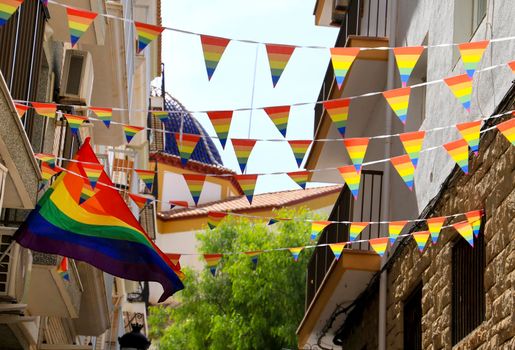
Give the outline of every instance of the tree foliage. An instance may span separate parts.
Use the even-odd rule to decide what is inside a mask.
[[[289,250],[260,253],[256,267],[246,254],[225,254],[218,268],[217,274],[214,278],[207,268],[199,273],[190,270],[186,271],[185,289],[177,294],[179,305],[175,307],[152,307],[149,317],[150,335],[162,350],[175,349],[267,349],[296,348],[297,343],[295,331],[304,313],[305,281],[306,265],[311,251],[302,251],[298,262],[294,262]],[[215,229],[198,234],[200,242],[199,252],[205,253],[257,251],[278,248],[303,246],[308,244],[311,225],[304,221],[310,214],[305,210],[289,211],[283,210],[277,213],[278,217],[293,217],[301,220],[282,221],[272,226],[244,218],[229,216]]]

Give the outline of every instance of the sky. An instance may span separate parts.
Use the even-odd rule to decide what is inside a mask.
[[[166,90],[183,104],[189,111],[228,110],[253,107],[252,111],[234,111],[229,138],[285,139],[260,107],[274,106],[316,101],[329,63],[329,49],[296,48],[277,85],[273,88],[266,50],[263,44],[246,43],[233,41],[228,45],[210,81],[208,80],[199,36],[166,30],[162,34],[163,45],[162,60],[165,64]],[[233,0],[163,0],[162,5],[163,26],[214,36],[279,44],[330,47],[334,44],[338,31],[334,28],[315,26],[313,12],[315,0],[265,0],[255,1]],[[299,169],[288,143],[283,141],[278,142],[262,141],[256,144],[248,162],[246,172],[250,174],[295,171]],[[314,132],[314,104],[291,108],[286,140],[312,139]],[[300,188],[285,174],[260,176],[255,191],[260,193]],[[225,166],[240,173],[239,167],[231,144],[228,140],[225,151],[215,138],[214,143],[218,148]],[[193,113],[211,137],[217,135],[205,113]]]

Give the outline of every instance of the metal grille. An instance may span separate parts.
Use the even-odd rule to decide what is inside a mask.
[[[151,239],[155,240],[156,236],[156,230],[155,223],[156,225],[155,208],[155,202],[152,202],[144,207],[140,212],[139,221],[141,225]]]
[[[7,294],[9,276],[9,272],[11,264],[9,264],[10,258],[10,254],[6,254],[6,255],[0,263],[0,296]],[[12,241],[12,235],[0,235],[0,256],[3,255],[10,245]]]
[[[422,284],[420,283],[405,301],[404,306],[404,349],[409,350],[422,350]]]
[[[152,132],[151,133],[150,151],[156,152],[157,151],[162,151],[165,149],[164,140],[165,139],[164,134],[164,128],[163,124],[160,119],[154,116],[150,116]],[[159,131],[157,130],[163,130],[163,132]]]

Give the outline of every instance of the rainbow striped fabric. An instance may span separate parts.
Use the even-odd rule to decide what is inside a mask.
[[[103,173],[104,169],[103,165],[97,162],[83,162],[79,164],[79,168],[82,169],[82,172],[88,179],[92,188],[94,189],[99,179]]]
[[[463,106],[467,112],[470,112],[472,91],[472,86],[473,82],[471,78],[466,74],[461,75],[449,78],[445,78],[444,81],[450,89],[454,95]]]
[[[288,142],[291,148],[297,163],[298,167],[300,167],[303,161],[305,155],[312,142],[312,140],[288,140]]]
[[[58,267],[57,268],[57,272],[61,277],[63,280],[67,281],[71,280],[70,279],[68,268],[68,259],[67,257],[63,257]]]
[[[272,107],[264,108],[264,110],[277,128],[282,135],[286,137],[288,121],[289,120],[290,106],[278,106]]]
[[[361,168],[369,142],[369,138],[348,138],[343,140],[344,144],[357,172],[361,172]]]
[[[233,111],[212,111],[210,112],[206,112],[213,126],[221,144],[224,150],[228,135],[233,115]]]
[[[433,217],[435,218],[426,219],[428,228],[431,238],[433,244],[436,244],[438,240],[441,230],[442,227],[446,219],[445,217]]]
[[[101,120],[107,128],[109,128],[111,120],[112,120],[112,109],[110,108],[90,107],[89,110],[94,113],[97,117],[97,118]]]
[[[467,219],[473,230],[473,234],[477,237],[479,236],[481,224],[481,219],[483,212],[482,210],[474,210],[476,211],[471,211],[466,213],[466,215]]]
[[[62,169],[57,166],[52,166],[45,162],[41,162],[41,170],[42,178],[44,181],[48,181],[55,175],[59,174],[62,170]]]
[[[250,258],[253,265],[253,268],[256,268],[258,261],[258,256],[263,252],[261,251],[254,251],[250,252],[245,252],[245,256],[246,255]]]
[[[43,162],[49,163],[48,164],[52,167],[54,167],[55,163],[55,156],[52,154],[41,153],[37,153],[36,155],[35,153],[35,157]]]
[[[281,45],[273,44],[266,44],[266,49],[270,66],[271,73],[273,85],[274,88],[277,84],[289,60],[295,49],[294,46]]]
[[[293,257],[294,261],[297,262],[301,251],[303,250],[303,247],[297,247],[293,248],[288,248]]]
[[[198,205],[199,200],[204,184],[206,177],[206,175],[200,174],[183,174],[184,179],[186,182],[192,196],[195,205]]]
[[[151,199],[144,196],[139,195],[131,193],[128,193],[129,196],[134,202],[138,207],[141,210],[149,203],[152,201]]]
[[[340,174],[349,188],[353,195],[355,200],[357,200],[359,192],[360,180],[360,172],[357,172],[354,166],[352,165],[346,165],[348,166],[344,166],[337,168],[340,173]]]
[[[322,230],[323,230],[333,222],[330,221],[313,221],[311,227],[311,234],[310,238],[311,240],[315,240],[318,236]]]
[[[23,2],[23,0],[0,0],[0,27],[4,25],[10,18],[18,8]]]
[[[80,116],[68,114],[64,114],[64,115],[73,134],[77,135],[78,131],[80,127],[84,122],[88,121],[88,119],[89,118]]]
[[[53,103],[47,103],[31,102],[32,107],[34,108],[37,114],[50,118],[55,118],[57,107],[57,105]]]
[[[393,222],[389,222],[388,226],[389,234],[389,240],[391,245],[393,245],[398,237],[401,233],[407,223],[407,221],[391,221]]]
[[[324,101],[323,105],[332,121],[340,133],[343,139],[345,136],[345,134],[347,123],[349,113],[350,99],[344,98],[345,99],[340,99]]]
[[[206,264],[210,271],[213,276],[217,275],[216,274],[217,265],[218,265],[223,256],[222,254],[203,254],[203,256],[206,262]]]
[[[403,88],[385,91],[384,90],[383,95],[392,109],[404,125],[406,124],[407,115],[410,95],[411,89],[410,87]]]
[[[497,125],[497,129],[504,135],[511,144],[515,146],[515,118],[511,118],[513,119],[508,120]]]
[[[429,231],[420,231],[418,232],[414,232],[412,235],[415,240],[417,245],[420,252],[423,253],[429,237]]]
[[[56,254],[83,261],[117,277],[137,281],[157,281],[163,286],[164,292],[159,301],[162,302],[177,291],[183,289],[183,285],[178,276],[181,273],[159,249],[147,235],[131,212],[106,174],[102,173],[98,186],[100,190],[91,198],[80,206],[78,203],[84,179],[74,174],[81,173],[80,164],[92,163],[100,166],[87,137],[75,157],[76,162],[70,162],[67,169],[44,195],[26,220],[16,232],[15,239],[20,245],[33,250],[51,254]]]
[[[402,87],[406,87],[410,76],[416,64],[424,50],[424,46],[417,46],[415,47],[398,47],[393,49],[393,53],[394,53],[397,64],[399,70]]]
[[[253,149],[256,143],[256,140],[250,139],[235,139],[231,139],[231,140],[238,163],[240,167],[242,173],[244,173],[248,160]]]
[[[242,189],[250,204],[252,205],[252,201],[255,188],[258,177],[258,175],[256,174],[245,174],[241,175],[234,175],[234,177],[237,181]]]
[[[342,253],[345,246],[345,243],[333,243],[329,245],[334,255],[336,260],[340,260],[338,259],[340,258]]]
[[[208,227],[211,229],[213,229],[217,227],[220,223],[227,215],[227,213],[219,212],[215,212],[209,211],[208,214],[207,219]]]
[[[151,170],[135,169],[135,171],[137,174],[139,178],[145,185],[148,190],[151,192],[154,181],[155,175],[155,171]]]
[[[464,66],[469,77],[472,78],[476,70],[478,65],[482,58],[484,52],[490,41],[486,40],[482,41],[466,43],[461,44],[458,46]]]
[[[443,146],[451,157],[460,167],[465,174],[468,174],[468,146],[467,142],[463,139],[459,139],[459,140],[448,143],[443,145]]]
[[[369,224],[368,222],[352,222],[350,225],[349,233],[349,237],[351,241],[354,241],[360,234]]]
[[[93,189],[89,183],[89,181],[85,180],[82,187],[81,192],[79,199],[79,205],[83,204],[84,202],[88,200],[92,197],[98,192],[98,188]]]
[[[461,221],[463,222],[459,222],[452,225],[456,230],[473,248],[474,244],[474,237],[472,228],[468,221]]]
[[[359,53],[361,49],[357,48],[345,48],[339,47],[337,48],[331,48],[330,51],[331,55],[331,59],[336,81],[339,89],[341,90],[343,84],[346,76],[352,64]]]
[[[123,129],[126,137],[127,143],[130,143],[134,136],[139,132],[145,128],[143,127],[127,125],[123,125]]]
[[[201,43],[203,51],[206,68],[209,81],[213,75],[218,64],[226,48],[230,41],[229,39],[204,35],[200,35]]]
[[[72,47],[74,47],[80,38],[88,29],[96,17],[97,13],[77,9],[69,7],[66,8],[68,19],[68,24],[69,28]]]
[[[514,75],[515,73],[515,61],[512,61],[508,63],[508,66],[511,70]]]
[[[169,119],[169,112],[167,111],[152,111],[152,116],[159,119],[160,121],[164,123],[165,122]]]
[[[481,125],[481,121],[473,121],[475,122],[470,122],[458,124],[456,126],[459,131],[461,135],[467,142],[470,148],[477,156],[479,148],[480,131]]]
[[[15,107],[18,115],[20,119],[25,115],[26,111],[30,109],[30,107],[28,106],[16,103],[15,102]]]
[[[389,159],[395,168],[410,190],[413,190],[413,185],[415,168],[409,156],[407,155],[403,155],[395,157]]]
[[[406,152],[410,158],[415,168],[417,167],[420,152],[422,148],[425,135],[425,131],[416,131],[414,132],[404,133],[399,136],[404,148]]]
[[[150,44],[153,40],[157,39],[164,29],[163,27],[158,26],[145,23],[138,22],[134,21],[137,37],[137,47],[136,51],[139,53],[146,48],[148,44]]]
[[[200,135],[183,133],[182,135],[179,133],[175,133],[175,138],[178,149],[180,154],[182,166],[186,166],[187,163],[195,149],[201,137]]]
[[[381,237],[379,238],[370,239],[369,242],[372,248],[376,253],[382,257],[386,251],[388,244],[389,237]]]
[[[308,182],[309,174],[311,174],[307,171],[298,171],[294,172],[290,172],[286,174],[298,185],[303,189],[307,188],[306,187],[306,183]]]

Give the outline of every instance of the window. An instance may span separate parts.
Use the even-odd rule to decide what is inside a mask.
[[[453,38],[455,43],[469,42],[477,29],[486,15],[487,5],[487,0],[455,0],[454,15],[454,33]],[[459,55],[458,49],[455,47],[454,54],[454,62],[457,62]]]
[[[465,240],[460,237],[456,242],[452,251],[452,345],[456,344],[479,325],[485,319],[485,304],[484,281],[485,257],[485,247],[482,227],[479,237],[474,239],[474,247],[472,248]]]
[[[422,350],[422,287],[422,283],[420,283],[407,298],[404,304],[404,349],[408,350]]]

